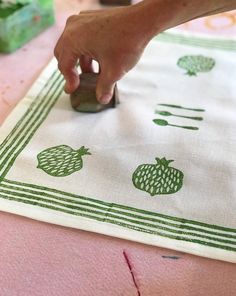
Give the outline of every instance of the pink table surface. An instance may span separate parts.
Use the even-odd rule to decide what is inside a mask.
[[[90,296],[182,296],[231,296],[236,295],[236,265],[228,263],[203,258],[165,249],[149,246],[78,230],[43,223],[7,213],[0,212],[0,296],[37,296],[41,295]],[[57,24],[13,54],[9,55],[0,55],[0,117],[1,123],[17,103],[24,95],[52,56],[53,48],[68,15],[84,9],[97,7],[97,0],[71,1],[56,0]],[[220,21],[215,18],[211,20],[217,28],[209,29],[203,20],[198,20],[187,25],[182,25],[179,29],[197,30],[197,26],[201,32],[212,30],[225,35],[235,33],[235,13],[231,12],[234,17],[234,25],[223,29],[223,15]]]

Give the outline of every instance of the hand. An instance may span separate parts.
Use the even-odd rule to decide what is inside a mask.
[[[145,47],[152,37],[162,31],[203,15],[208,15],[214,13],[236,8],[236,0],[211,0],[207,1],[203,0],[143,0],[138,4],[130,6],[99,11],[85,11],[68,19],[65,29],[56,46],[55,51],[55,55],[58,61],[58,67],[66,79],[65,91],[69,93],[73,92],[79,85],[79,77],[76,66],[79,59],[82,72],[92,72],[92,60],[96,60],[99,64],[100,70],[100,74],[97,84],[96,93],[98,101],[105,104],[109,102],[112,96],[115,83],[120,79],[131,69],[136,65]]]
[[[71,16],[68,20],[65,29],[58,42],[55,48],[55,55],[58,61],[58,67],[66,79],[65,90],[68,93],[72,93],[79,85],[79,77],[76,66],[79,59],[82,72],[92,72],[92,60],[96,60],[99,64],[100,72],[96,90],[96,95],[99,102],[106,104],[111,100],[115,84],[119,80],[131,69],[136,65],[146,45],[152,37],[147,34],[143,34],[139,15],[136,6],[130,6],[98,11],[88,11],[82,12],[78,15]]]

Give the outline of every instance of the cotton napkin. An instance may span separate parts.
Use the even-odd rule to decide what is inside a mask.
[[[236,40],[212,39],[200,36],[195,37],[174,33],[170,31],[158,36],[148,45],[138,65],[119,82],[120,104],[115,108],[94,114],[76,112],[71,108],[69,98],[63,91],[64,80],[58,70],[56,61],[52,60],[20,103],[11,114],[1,128],[0,165],[0,209],[9,212],[51,223],[95,232],[148,244],[169,248],[211,258],[232,262],[236,262],[236,89]]]

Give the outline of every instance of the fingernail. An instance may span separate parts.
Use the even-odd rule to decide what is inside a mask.
[[[102,95],[99,99],[99,102],[102,104],[108,104],[110,101],[112,97],[110,94],[104,94],[106,95]]]

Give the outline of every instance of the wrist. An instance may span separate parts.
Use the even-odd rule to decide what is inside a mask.
[[[182,0],[176,0],[178,1],[170,0],[143,0],[143,1],[133,6],[135,11],[138,16],[139,23],[137,26],[142,33],[142,35],[150,41],[154,36],[168,29],[186,21],[185,19],[184,12],[185,7],[184,6],[186,1]]]
[[[225,11],[236,8],[235,0],[227,0],[227,4],[225,0],[196,0],[145,0],[135,5],[134,5],[139,15],[143,33],[147,35],[150,39],[159,33],[165,30],[176,26],[183,23],[199,17]]]

